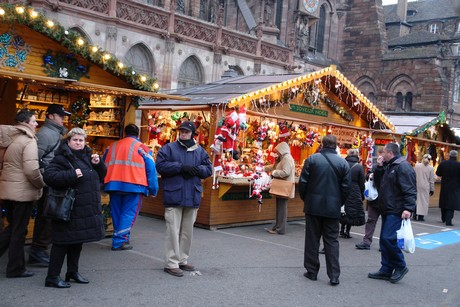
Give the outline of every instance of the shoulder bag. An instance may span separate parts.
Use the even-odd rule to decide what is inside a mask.
[[[294,182],[281,179],[273,178],[271,182],[271,186],[269,192],[271,194],[276,196],[277,197],[285,198],[289,198],[291,194],[295,184]]]
[[[286,198],[290,198],[293,190],[295,186],[295,182],[276,178],[273,178],[271,182],[271,186],[269,192],[271,194],[276,196],[277,197]]]
[[[70,220],[71,213],[75,199],[76,190],[71,187],[65,190],[58,190],[48,186],[48,192],[45,203],[43,214],[44,216],[53,220],[69,222]],[[69,163],[74,170],[72,165],[69,161]]]

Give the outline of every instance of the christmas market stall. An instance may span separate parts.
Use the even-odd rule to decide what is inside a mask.
[[[372,135],[375,131],[395,129],[389,120],[333,66],[322,70],[302,75],[238,76],[191,88],[177,90],[174,94],[190,98],[188,102],[170,100],[159,102],[152,100],[140,101],[140,109],[144,110],[143,141],[157,150],[165,143],[176,140],[176,128],[184,120],[194,120],[198,132],[197,141],[209,151],[214,168],[214,175],[204,181],[204,193],[196,224],[208,228],[215,228],[254,223],[266,223],[275,218],[275,198],[268,193],[271,176],[262,170],[265,165],[274,163],[273,149],[280,142],[288,142],[296,164],[296,176],[300,174],[304,159],[317,151],[323,136],[330,133],[337,136],[340,146],[340,154],[345,155],[348,148],[359,148],[365,165],[371,167],[374,146]],[[163,217],[161,186],[160,177],[160,192],[156,199],[146,199],[141,213]],[[292,220],[304,218],[302,201],[296,191],[296,197],[289,201],[288,219]]]
[[[451,150],[460,148],[459,139],[450,128],[446,119],[445,112],[431,114],[393,115],[387,115],[388,119],[395,125],[395,132],[387,131],[379,131],[374,134],[376,149],[383,146],[389,142],[397,142],[401,148],[401,154],[406,156],[408,161],[413,165],[422,160],[423,155],[430,154],[432,158],[431,163],[436,172],[437,167],[444,159],[448,159],[448,155]],[[435,185],[435,193],[430,199],[430,207],[438,207],[440,184],[440,179],[436,178]]]
[[[57,23],[30,7],[3,3],[0,6],[0,103],[1,107],[0,124],[12,124],[17,110],[25,108],[35,111],[40,128],[46,117],[46,110],[50,104],[59,104],[72,113],[64,124],[67,128],[80,127],[86,130],[88,137],[88,144],[95,152],[102,154],[108,145],[121,137],[125,123],[136,122],[135,110],[140,97],[150,97],[158,100],[172,98],[179,101],[182,97],[159,94],[157,80],[146,75],[137,74],[135,70],[116,58],[113,54],[87,42],[79,33],[65,29]],[[102,200],[108,209],[108,196]],[[33,231],[29,231],[30,237]]]

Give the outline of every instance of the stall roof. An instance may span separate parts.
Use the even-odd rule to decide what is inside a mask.
[[[388,119],[394,124],[395,128],[395,133],[412,135],[412,133],[418,129],[420,129],[428,124],[428,128],[438,123],[439,122],[435,120],[440,116],[430,116],[408,115],[387,115]]]
[[[261,75],[239,76],[230,78],[226,78],[209,83],[192,87],[175,90],[170,94],[187,97],[191,100],[187,101],[176,100],[162,101],[157,101],[153,99],[145,99],[141,101],[140,109],[148,109],[159,106],[203,106],[220,104],[224,104],[236,97],[256,90],[283,82],[297,77],[300,74],[281,74],[279,75]]]
[[[297,74],[240,76],[221,80],[191,88],[181,89],[171,93],[191,98],[188,102],[175,101],[173,100],[160,102],[150,99],[143,100],[140,104],[140,109],[151,109],[160,106],[173,108],[186,107],[196,107],[220,104],[226,104],[229,108],[244,104],[248,110],[257,105],[260,99],[265,99],[270,103],[285,104],[284,96],[291,91],[299,92],[299,88],[306,91],[307,85],[319,85],[330,96],[335,96],[349,109],[378,129],[389,129],[394,131],[394,127],[390,120],[347,79],[337,70],[335,65],[331,65],[330,67],[304,75]]]

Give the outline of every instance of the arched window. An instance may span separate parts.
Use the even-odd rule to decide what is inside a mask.
[[[321,53],[323,52],[324,44],[325,36],[324,38],[325,33],[326,21],[326,10],[324,4],[320,9],[320,18],[317,25],[317,33],[316,46],[316,50],[317,52]]]
[[[402,93],[400,92],[399,91],[396,95],[396,106],[395,110],[398,111],[403,111],[403,106],[404,98]]]
[[[81,37],[87,44],[92,45],[92,42],[88,35],[81,29],[78,27],[73,27],[69,29],[72,31],[78,33]]]
[[[151,54],[149,50],[144,45],[140,44],[135,44],[137,45],[132,46],[129,50],[125,56],[125,60],[126,64],[133,67],[138,74],[145,74],[149,76],[154,76],[154,68],[153,59]]]
[[[185,14],[185,0],[176,0],[176,11],[180,13]]]
[[[413,111],[412,110],[412,104],[413,96],[412,92],[408,92],[407,94],[406,92],[405,100],[404,111],[409,112]]]
[[[368,97],[369,100],[374,104],[376,104],[377,100],[376,96],[374,92],[369,92]]]
[[[198,61],[195,57],[188,57],[181,66],[178,79],[178,88],[183,88],[195,86],[199,85],[203,83],[203,75],[200,63]]]

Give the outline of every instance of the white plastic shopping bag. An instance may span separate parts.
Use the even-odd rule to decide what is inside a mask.
[[[415,241],[411,225],[410,219],[403,219],[401,224],[401,228],[397,231],[397,237],[398,247],[402,250],[407,253],[414,253],[415,249]]]
[[[372,179],[370,179],[366,181],[365,184],[364,196],[366,200],[371,201],[375,200],[378,196],[378,192],[376,188]]]

